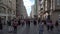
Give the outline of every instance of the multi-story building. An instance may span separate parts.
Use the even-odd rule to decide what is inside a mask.
[[[35,0],[35,4],[34,13],[35,11],[34,17],[38,18],[36,19],[40,18],[40,0]]]
[[[16,0],[16,15],[18,19],[18,17],[21,18],[26,18],[24,17],[28,15],[27,14],[26,9],[24,5],[23,0]]]
[[[55,24],[56,20],[59,20],[60,18],[60,0],[52,0],[52,3],[53,1],[51,8],[52,6],[51,16],[51,18]]]
[[[44,0],[37,0],[39,1],[38,4],[38,17],[42,19],[43,19],[44,15],[43,16],[44,12]]]
[[[25,20],[28,16],[27,11],[25,7],[24,5],[22,15]]]
[[[35,5],[32,5],[31,8],[31,13],[30,14],[31,18],[34,18],[35,12]]]
[[[60,0],[44,0],[43,5],[44,3],[44,7],[43,16],[48,16],[48,13],[50,15],[50,19],[54,22],[60,18]]]
[[[12,19],[13,18],[17,16],[15,16],[16,14],[16,0],[0,0],[0,17],[5,21],[9,20],[7,19]]]

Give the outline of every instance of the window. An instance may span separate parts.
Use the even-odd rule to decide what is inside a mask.
[[[9,8],[8,10],[8,14],[11,14],[12,12]]]
[[[0,7],[0,13],[6,13],[5,8],[4,7]]]

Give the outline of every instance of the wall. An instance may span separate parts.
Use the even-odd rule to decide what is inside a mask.
[[[52,18],[52,20],[54,24],[56,20],[58,20],[60,13],[60,11],[54,11],[52,14],[51,20]]]

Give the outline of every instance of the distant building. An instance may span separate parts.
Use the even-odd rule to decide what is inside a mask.
[[[28,17],[27,11],[25,7],[24,5],[22,14],[24,19]]]
[[[31,18],[34,18],[35,12],[35,5],[32,5],[31,8],[31,13],[30,14]]]
[[[42,17],[43,17],[44,6],[43,2],[44,4],[44,0],[35,0],[35,15],[37,15],[37,17],[43,19]]]

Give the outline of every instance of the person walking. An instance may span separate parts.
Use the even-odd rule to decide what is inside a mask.
[[[0,34],[3,34],[3,23],[1,21],[1,17],[0,19]]]
[[[24,26],[24,20],[23,18],[21,24],[22,22],[22,26]]]
[[[8,27],[8,31],[11,32],[11,20],[9,20],[7,21]]]
[[[28,24],[30,27],[30,20],[28,20]]]
[[[0,16],[0,30],[4,29],[3,28],[2,19],[1,21],[2,18]]]
[[[54,27],[52,21],[52,20],[50,20],[50,24],[51,24],[50,29],[52,32]]]
[[[30,26],[30,20],[28,18],[26,21],[26,24],[29,28]]]
[[[16,34],[17,31],[18,21],[16,20],[14,20],[13,25],[14,31]]]
[[[39,23],[39,34],[43,34],[44,28],[44,23],[42,22],[43,23]]]
[[[22,24],[21,23],[21,19],[18,20],[18,25]]]
[[[2,32],[3,27],[2,23],[0,21],[0,29]]]
[[[41,20],[39,17],[38,21],[38,25],[41,21]]]
[[[34,25],[37,25],[37,21],[35,19],[34,21]]]
[[[59,23],[58,25],[58,21],[55,22],[55,27],[58,27]]]
[[[53,28],[53,25],[52,20],[48,20],[47,23],[47,28],[48,32],[50,29],[52,32]]]
[[[55,23],[55,26],[58,31],[59,31],[58,25],[59,27],[58,19]]]

